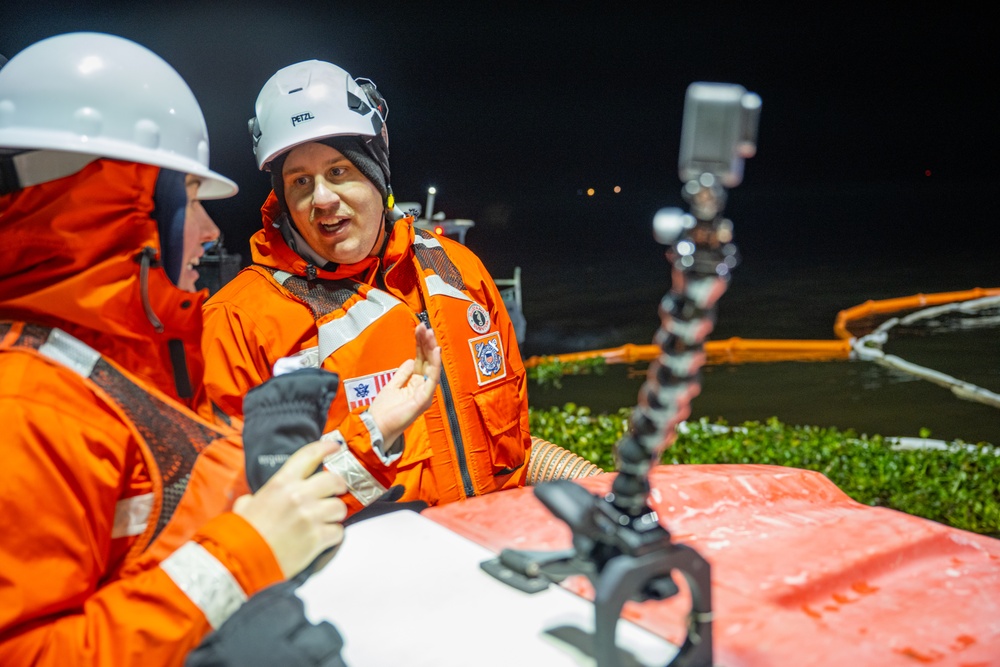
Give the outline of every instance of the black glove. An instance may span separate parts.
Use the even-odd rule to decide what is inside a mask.
[[[326,423],[330,406],[336,394],[338,383],[338,374],[315,368],[305,368],[274,377],[249,391],[244,399],[244,413],[245,419],[243,433],[247,480],[252,491],[256,492],[281,466],[289,456],[303,446],[318,439]],[[403,492],[403,486],[393,486],[380,498],[344,521],[344,526],[369,518],[401,509],[421,510],[427,507],[427,503],[420,501],[397,503]],[[325,551],[326,558],[321,556],[315,563],[304,571],[306,577],[328,560],[330,553]]]
[[[253,596],[223,624],[188,655],[184,667],[347,667],[341,655],[343,638],[332,624],[324,621],[315,626],[306,618],[302,600],[295,595],[297,582],[283,582],[266,588]]]
[[[274,377],[249,391],[244,398],[244,422],[243,435],[247,480],[252,492],[256,492],[284,463],[290,455],[305,445],[319,439],[326,423],[329,410],[336,393],[339,381],[338,374],[317,368],[305,368]]]

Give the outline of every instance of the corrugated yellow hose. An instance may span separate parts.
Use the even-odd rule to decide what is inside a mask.
[[[537,437],[532,437],[532,448],[529,463],[527,484],[533,485],[558,479],[567,479],[592,476],[606,472],[588,460],[560,446]]]

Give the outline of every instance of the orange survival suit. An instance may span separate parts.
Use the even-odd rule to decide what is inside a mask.
[[[201,305],[207,294],[178,290],[154,262],[161,244],[150,212],[158,167],[100,159],[73,175],[0,197],[0,415],[4,431],[4,462],[0,469],[0,510],[4,522],[0,548],[0,665],[180,665],[186,654],[256,591],[285,578],[268,545],[247,521],[228,511],[234,499],[246,491],[239,431],[215,415],[201,385]]]
[[[252,263],[205,303],[206,386],[211,398],[231,414],[241,414],[242,395],[275,373],[304,366],[319,366],[339,374],[341,386],[331,408],[327,431],[336,424],[350,444],[350,456],[339,468],[353,494],[344,498],[352,512],[371,502],[389,485],[403,485],[403,500],[422,500],[434,505],[524,484],[530,450],[526,377],[513,326],[498,290],[481,261],[462,244],[413,227],[411,217],[395,221],[382,254],[328,272],[306,261],[288,246],[274,222],[280,212],[273,191],[262,208],[264,226],[251,238]],[[413,328],[420,320],[432,328],[442,349],[442,378],[431,407],[405,431],[402,457],[388,463],[371,450],[370,441],[352,436],[362,420],[358,417],[403,360],[414,356]]]

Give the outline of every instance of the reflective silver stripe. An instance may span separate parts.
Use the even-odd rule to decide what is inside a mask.
[[[39,352],[47,357],[64,365],[84,377],[89,377],[100,357],[99,353],[81,341],[69,334],[57,328],[52,328],[45,342],[39,348]]]
[[[114,521],[111,538],[118,538],[139,535],[143,533],[147,527],[154,501],[154,493],[148,493],[120,500],[116,505]]]
[[[247,600],[247,596],[235,578],[219,561],[200,545],[194,542],[187,542],[163,561],[160,566],[174,582],[203,613],[213,629],[217,629]]]
[[[320,438],[323,441],[332,440],[336,442],[343,448],[347,447],[346,441],[343,437],[339,430],[334,430],[334,431],[322,434]]]
[[[348,449],[345,447],[328,456],[324,460],[324,466],[327,470],[340,474],[344,479],[350,492],[365,506],[369,505],[385,493],[386,489],[369,473]]]
[[[273,273],[274,279],[280,284],[282,285],[294,274],[284,271],[278,270]]]
[[[471,298],[459,290],[447,283],[436,274],[427,277],[426,282],[430,296],[445,296],[471,302]]]
[[[425,247],[432,248],[441,247],[440,243],[437,239],[432,237],[426,238],[418,234],[414,237],[414,245],[421,245]]]
[[[369,411],[366,409],[358,414],[367,431],[372,444],[373,450],[385,466],[390,465],[401,457],[402,453],[402,449],[393,453],[386,453],[386,451],[392,448],[395,443],[386,443],[380,429]]]
[[[273,373],[275,376],[301,369],[320,366],[318,349],[316,346],[304,349],[291,356],[281,358],[276,361],[273,367]]]
[[[348,309],[344,316],[330,321],[318,327],[318,343],[320,360],[324,360],[344,345],[356,338],[359,334],[385,314],[392,308],[402,302],[385,292],[373,288],[367,294],[364,300],[356,303]]]

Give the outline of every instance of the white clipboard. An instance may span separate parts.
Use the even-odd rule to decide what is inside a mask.
[[[297,591],[305,606],[306,616],[314,623],[326,620],[335,626],[346,641],[342,656],[349,667],[397,666],[416,667],[527,667],[538,665],[549,667],[596,665],[591,648],[594,625],[593,603],[555,584],[540,593],[528,594],[498,581],[480,568],[480,562],[496,557],[494,553],[409,510],[400,510],[348,526],[343,543],[330,564],[310,577]],[[678,647],[622,618],[616,627],[621,667],[663,667],[677,654]]]

